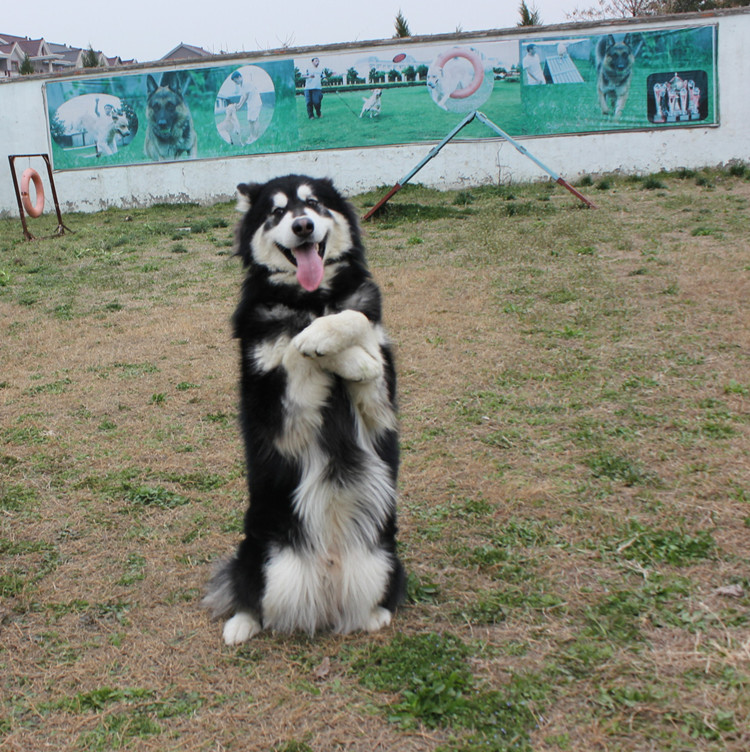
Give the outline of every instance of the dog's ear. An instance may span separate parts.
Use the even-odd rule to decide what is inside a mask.
[[[636,57],[644,43],[644,39],[642,34],[637,32],[635,33],[627,33],[623,41],[630,49],[633,56]]]
[[[246,217],[238,223],[236,231],[236,250],[235,255],[240,256],[245,267],[249,267],[252,263],[251,236],[248,227],[248,218]],[[262,188],[262,184],[250,183],[241,183],[237,185],[237,201],[236,210],[246,215],[250,210],[254,202],[258,200]]]
[[[241,212],[246,212],[257,199],[261,189],[261,184],[252,184],[240,183],[237,187],[237,210]]]
[[[600,37],[597,43],[597,53],[601,55],[605,54],[608,49],[616,43],[614,38],[612,34],[608,34],[608,35]]]
[[[610,33],[610,35],[599,37],[595,47],[595,59],[597,66],[601,65],[607,53],[607,51],[615,42],[614,38]]]
[[[147,92],[149,96],[155,91],[159,88],[157,83],[153,76],[149,74],[147,77]]]
[[[174,93],[180,96],[183,94],[180,78],[177,72],[170,71],[163,74],[161,78],[161,86],[169,88]]]

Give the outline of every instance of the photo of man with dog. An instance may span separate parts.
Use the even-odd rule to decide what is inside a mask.
[[[116,157],[121,150],[128,148],[138,132],[138,117],[128,102],[110,94],[93,92],[81,94],[68,100],[57,109],[52,124],[52,134],[53,142],[64,148],[76,149],[83,159],[96,159],[103,163],[109,163],[111,157]]]
[[[259,66],[247,65],[234,70],[223,83],[217,94],[215,106],[216,126],[218,133],[225,142],[234,145],[250,145],[259,139],[271,121],[270,113],[264,113],[264,107],[268,107],[272,112],[275,100],[273,82],[267,73]]]

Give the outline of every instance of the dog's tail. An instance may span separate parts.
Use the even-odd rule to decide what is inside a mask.
[[[236,610],[236,599],[232,574],[235,559],[231,558],[222,561],[217,564],[208,585],[206,594],[200,604],[209,611],[213,619],[229,618]]]

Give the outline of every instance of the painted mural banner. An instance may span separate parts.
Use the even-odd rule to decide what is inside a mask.
[[[714,125],[718,123],[717,50],[717,29],[714,25],[690,28],[667,29],[638,33],[552,39],[524,40],[519,51],[524,79],[522,90],[522,107],[525,131],[536,135],[693,125]],[[542,83],[532,83],[533,72],[542,69]]]
[[[438,141],[454,128],[464,114],[478,109],[511,136],[543,135],[718,124],[717,26],[706,25],[622,33],[532,38],[460,39],[452,43],[401,43],[298,57],[240,61],[224,64],[52,81],[45,84],[53,165],[58,170],[339,148],[356,148]],[[495,138],[494,134],[477,121],[462,131],[461,140]]]
[[[55,170],[111,165],[125,165],[300,150],[295,128],[271,126],[295,120],[293,64],[290,59],[270,62],[250,62],[230,65],[125,74],[103,78],[87,77],[45,84],[53,160]]]

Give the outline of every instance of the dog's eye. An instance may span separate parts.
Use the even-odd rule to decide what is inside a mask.
[[[318,206],[319,202],[315,199],[311,197],[307,199],[306,200],[306,205],[312,208],[314,208]]]
[[[278,218],[283,216],[285,212],[285,209],[281,207],[277,207],[272,210],[272,215]]]

